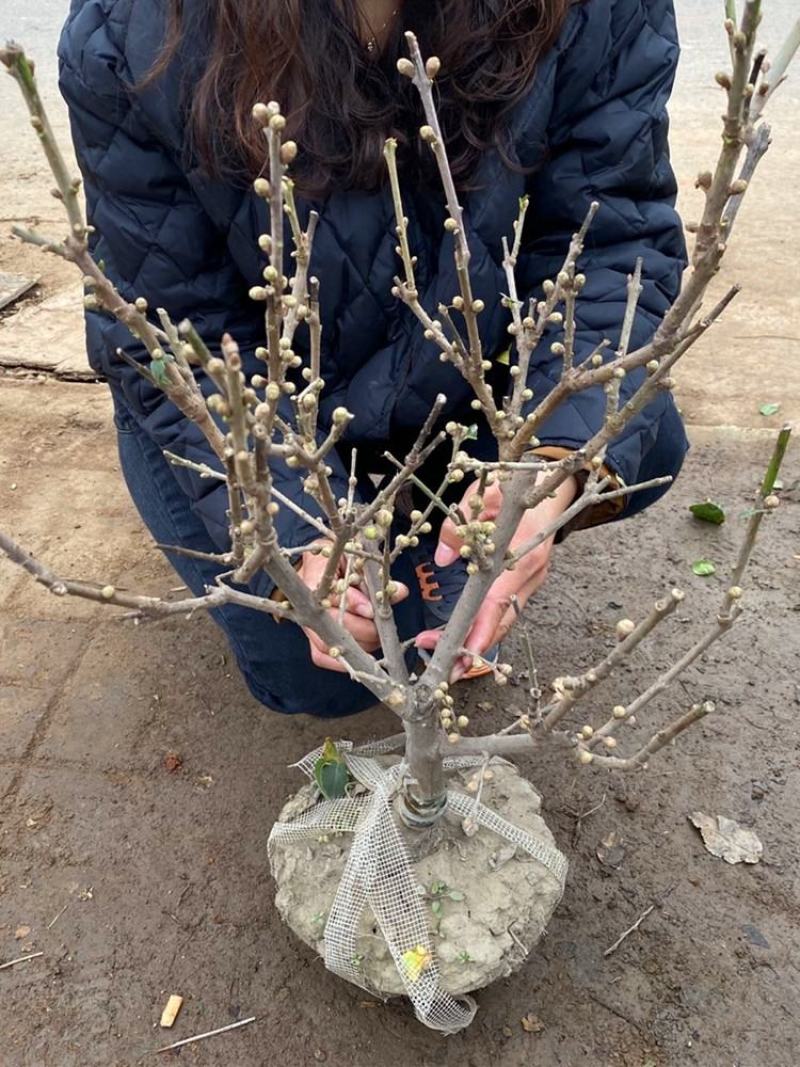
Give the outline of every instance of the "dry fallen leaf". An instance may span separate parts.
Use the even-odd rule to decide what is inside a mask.
[[[536,1034],[541,1033],[545,1028],[544,1023],[532,1012],[522,1017],[521,1022],[522,1027],[526,1032]]]
[[[731,864],[742,862],[753,864],[759,862],[763,851],[763,845],[754,831],[743,828],[736,822],[723,816],[710,816],[700,812],[693,812],[688,818],[700,832],[707,851]]]
[[[29,935],[31,931],[31,927],[27,925],[20,925],[16,930],[14,935],[16,940],[21,940],[25,938]]]
[[[176,752],[168,752],[163,759],[163,766],[168,772],[173,773],[180,769],[183,763],[182,757]]]

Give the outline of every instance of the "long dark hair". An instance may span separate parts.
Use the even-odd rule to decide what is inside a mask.
[[[430,154],[419,152],[416,132],[422,120],[416,94],[408,80],[396,74],[396,59],[405,53],[402,30],[414,29],[425,55],[438,55],[443,65],[437,84],[440,116],[457,182],[468,185],[482,153],[492,146],[505,150],[506,117],[531,84],[539,57],[554,43],[572,0],[406,0],[379,55],[368,53],[359,38],[357,0],[192,0],[191,18],[208,26],[207,52],[199,76],[192,81],[189,120],[193,148],[208,173],[254,176],[264,168],[264,141],[249,112],[256,101],[278,100],[288,121],[287,133],[302,149],[292,171],[302,191],[319,195],[333,188],[375,188],[384,180],[383,144],[387,135],[397,137],[406,170],[415,165],[423,172]],[[168,0],[170,7],[165,47],[147,81],[155,80],[179,52],[189,30],[186,0]],[[186,58],[196,66],[197,55]]]

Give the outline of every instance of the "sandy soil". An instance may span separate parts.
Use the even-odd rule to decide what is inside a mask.
[[[576,772],[554,753],[524,767],[544,796],[545,814],[571,865],[566,897],[529,963],[518,975],[481,994],[478,1019],[468,1032],[445,1041],[421,1028],[402,1004],[380,1005],[332,976],[282,925],[273,906],[265,843],[271,822],[300,779],[286,766],[322,740],[323,724],[273,715],[249,698],[211,621],[134,628],[87,604],[58,601],[0,562],[0,962],[41,950],[42,957],[0,972],[0,1067],[130,1067],[157,1046],[255,1014],[255,1025],[182,1050],[181,1062],[214,1067],[405,1064],[409,1067],[556,1067],[797,1067],[800,919],[796,864],[800,793],[797,717],[800,706],[800,463],[796,446],[784,474],[784,503],[760,545],[741,626],[692,669],[658,715],[709,697],[720,710],[636,778]],[[620,615],[641,616],[652,599],[676,583],[688,589],[685,609],[618,681],[623,698],[686,647],[716,605],[737,530],[770,446],[768,429],[800,414],[800,310],[794,282],[798,224],[797,87],[789,86],[774,116],[777,136],[719,282],[747,284],[722,325],[680,371],[679,393],[695,446],[684,474],[668,498],[645,516],[587,538],[578,534],[559,549],[552,579],[527,616],[543,680],[602,657]],[[170,570],[152,549],[121,484],[104,386],[60,380],[84,373],[79,310],[68,295],[72,276],[60,262],[3,239],[0,269],[40,276],[40,287],[0,320],[0,521],[57,570],[158,592],[177,584]],[[696,202],[692,174],[705,160],[720,98],[700,75],[723,61],[703,0],[679,0],[685,55],[673,108],[673,148],[687,218]],[[1,223],[58,220],[46,179],[0,80],[0,141],[13,149],[0,176]],[[760,865],[731,867],[707,854],[686,815],[695,810],[730,816],[755,829],[766,846]],[[44,0],[34,9],[12,0],[0,29],[41,43],[46,92],[53,99],[53,64],[45,57],[65,0]],[[464,692],[473,720],[482,730],[506,724],[509,705],[524,706],[524,655],[516,639],[508,652],[519,672],[501,698],[485,681]],[[685,507],[709,494],[721,500],[731,516],[723,528],[700,526]],[[375,712],[343,724],[354,741],[382,735],[394,728],[389,715]],[[624,859],[617,870],[600,864],[596,847],[611,830],[624,839]],[[159,1011],[172,991],[187,999],[173,1032],[158,1030]],[[766,22],[772,40],[793,9],[794,0],[770,0]],[[657,907],[617,952],[605,959],[602,952],[653,903]],[[698,579],[689,565],[700,556],[717,561],[718,576]],[[526,1034],[519,1020],[532,1011],[545,1027]],[[780,400],[781,413],[766,420],[757,408]],[[630,737],[644,738],[650,717]]]

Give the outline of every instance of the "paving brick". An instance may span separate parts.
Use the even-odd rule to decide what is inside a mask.
[[[18,759],[23,756],[54,694],[52,690],[31,688],[19,686],[0,686],[0,751],[5,759]]]

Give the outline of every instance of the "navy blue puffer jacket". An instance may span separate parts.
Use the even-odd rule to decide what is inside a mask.
[[[495,152],[484,155],[475,190],[464,197],[474,291],[487,305],[480,319],[486,353],[499,354],[507,345],[507,313],[502,307],[501,238],[511,232],[520,194],[530,193],[534,219],[531,240],[518,264],[519,293],[530,294],[559,268],[570,238],[594,198],[601,203],[580,268],[589,278],[578,307],[577,356],[586,356],[604,336],[616,341],[626,301],[626,278],[640,255],[644,262],[644,286],[633,333],[634,346],[646,342],[678,290],[685,259],[681,227],[673,207],[676,187],[668,159],[666,106],[678,55],[673,0],[588,0],[572,8],[557,44],[541,62],[533,86],[512,115],[513,150],[526,167],[547,160],[528,178],[508,168]],[[226,330],[235,336],[254,370],[253,348],[262,341],[263,313],[246,295],[265,265],[256,237],[269,229],[264,202],[247,189],[211,180],[187,160],[179,86],[181,71],[174,68],[146,92],[130,93],[157,56],[164,29],[164,0],[74,0],[60,42],[61,88],[69,106],[74,141],[85,184],[89,218],[98,231],[94,251],[124,295],[166,307],[175,320],[188,316],[212,347]],[[448,417],[468,416],[469,390],[455,369],[442,363],[410,312],[391,296],[392,279],[398,268],[389,192],[340,191],[321,202],[301,201],[301,216],[313,207],[320,213],[311,271],[320,277],[326,412],[343,403],[355,414],[349,440],[380,449],[394,435],[421,425],[438,391],[448,394]],[[141,359],[145,353],[118,323],[96,313],[86,315],[89,360],[123,395],[144,429],[159,446],[195,460],[215,462],[202,436],[174,406],[114,354],[119,346]],[[682,425],[670,396],[664,393],[628,425],[609,451],[608,464],[626,484],[678,471],[687,447]],[[409,187],[404,192],[420,292],[430,310],[458,292],[449,237],[442,229],[443,212],[431,194]],[[600,389],[577,395],[552,416],[539,435],[542,444],[576,448],[584,443],[602,423],[604,399]],[[220,549],[228,545],[225,487],[176,468],[175,476]],[[560,370],[546,340],[532,365],[530,384],[538,400],[550,389]],[[280,509],[283,544],[302,545],[314,532],[287,509]],[[297,498],[303,495],[297,474],[279,466],[274,473],[281,490]],[[653,491],[632,497],[625,513],[637,512],[659,494]],[[627,396],[642,378],[635,372],[623,384]]]

